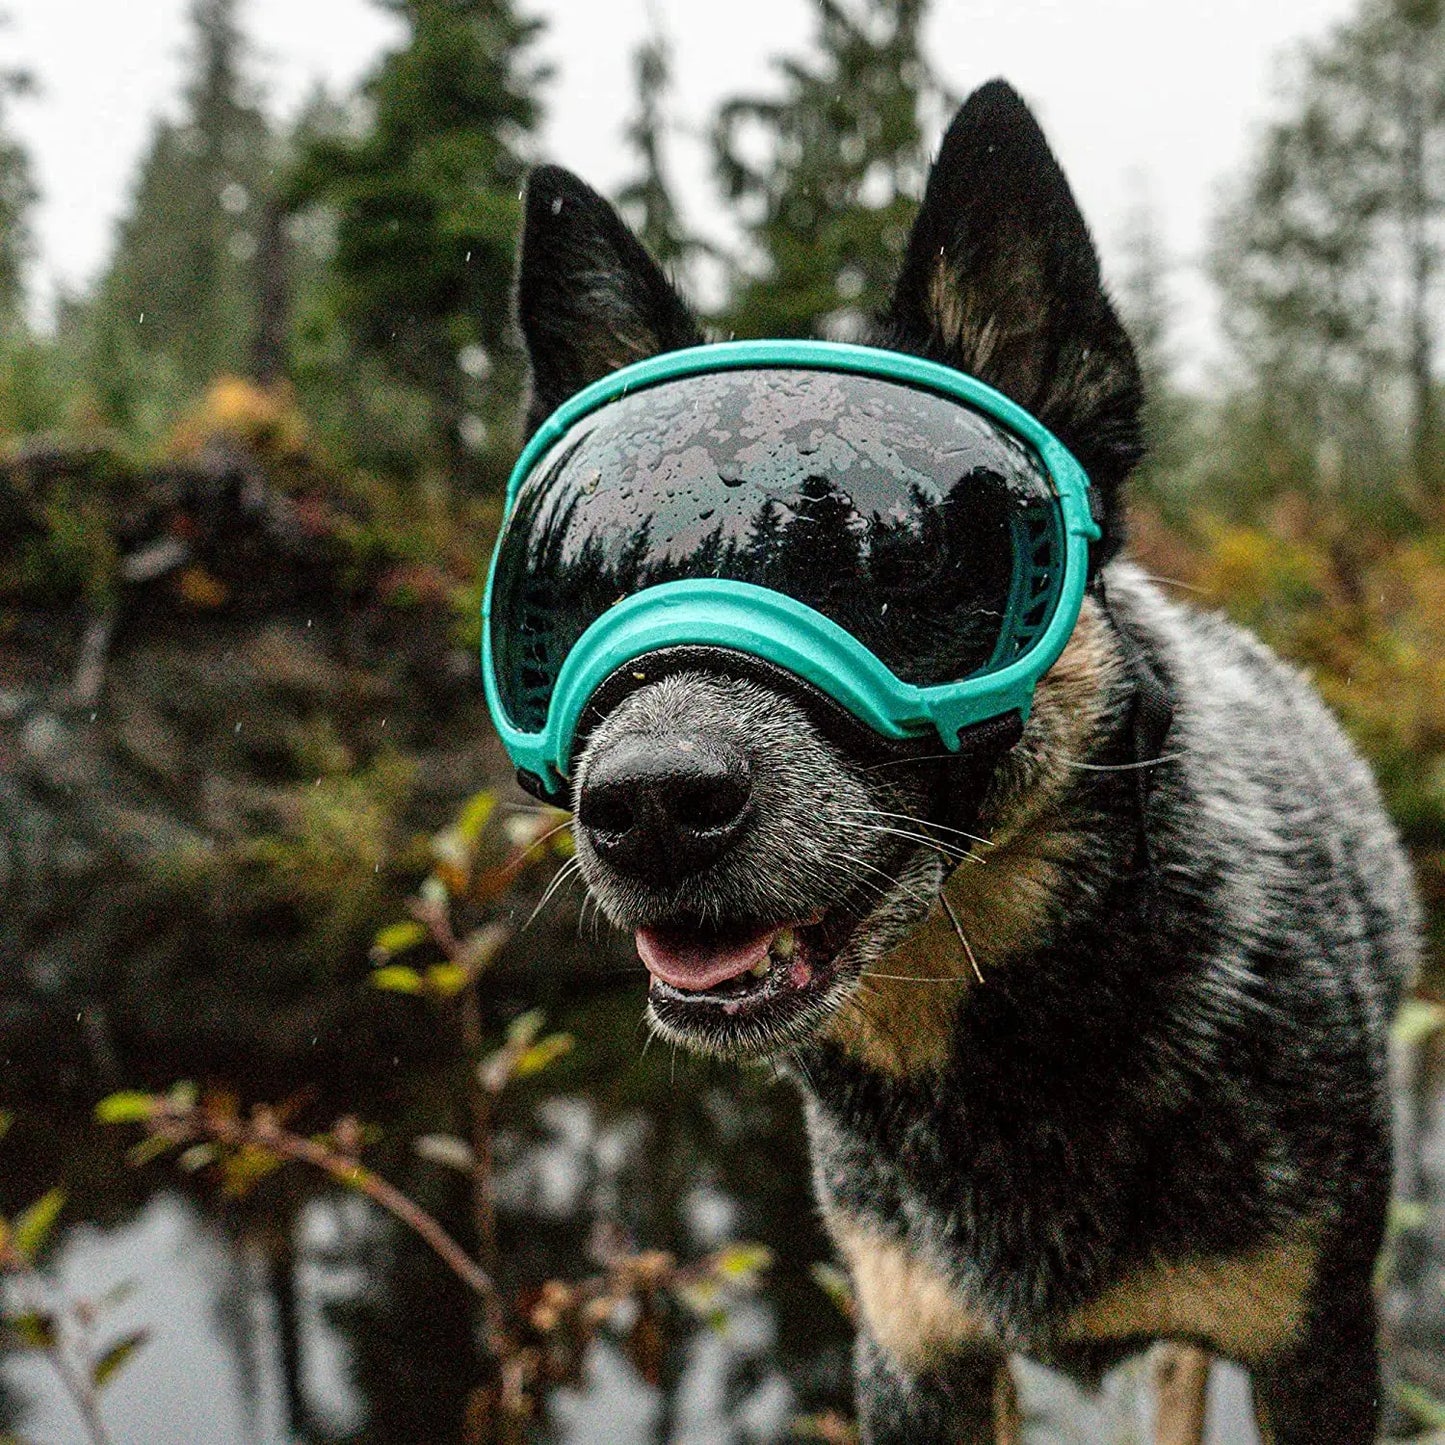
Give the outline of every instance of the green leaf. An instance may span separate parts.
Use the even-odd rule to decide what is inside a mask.
[[[137,1329],[124,1336],[107,1347],[93,1365],[91,1371],[91,1383],[97,1391],[104,1389],[109,1382],[130,1360],[149,1338],[149,1330]]]
[[[1418,1422],[1432,1428],[1445,1427],[1445,1404],[1419,1386],[1406,1382],[1399,1382],[1395,1388],[1396,1398]]]
[[[433,873],[423,880],[418,892],[422,901],[434,907],[440,907],[448,903],[450,895],[444,882]]]
[[[59,1188],[53,1188],[28,1207],[14,1225],[14,1246],[27,1261],[33,1260],[46,1243],[66,1202],[66,1192]]]
[[[1429,1210],[1423,1202],[1417,1200],[1395,1199],[1390,1202],[1387,1219],[1387,1231],[1393,1234],[1399,1231],[1421,1229],[1428,1223]]]
[[[1405,1002],[1397,1016],[1393,1029],[1393,1036],[1396,1042],[1406,1048],[1415,1047],[1445,1026],[1445,1006],[1413,997]]]
[[[4,1322],[5,1328],[13,1334],[22,1348],[48,1350],[56,1348],[57,1338],[54,1317],[47,1313],[27,1312],[20,1315],[6,1318]]]
[[[214,1162],[219,1156],[218,1147],[213,1143],[206,1142],[194,1145],[186,1149],[178,1156],[177,1163],[179,1167],[188,1172],[196,1172]]]
[[[551,1035],[528,1047],[517,1058],[512,1071],[513,1078],[525,1078],[540,1073],[556,1061],[572,1051],[575,1042],[571,1034],[559,1033]]]
[[[8,1133],[14,1122],[14,1115],[11,1111],[0,1110],[0,1140],[2,1140]]]
[[[454,826],[458,834],[468,843],[474,843],[480,836],[496,807],[496,794],[489,790],[482,790],[469,799],[460,812]]]
[[[461,965],[450,963],[434,964],[426,970],[425,986],[428,991],[445,998],[453,997],[464,989],[470,980],[469,971]]]
[[[413,1149],[418,1156],[428,1161],[469,1174],[476,1162],[474,1151],[466,1141],[455,1136],[440,1134],[429,1134],[415,1139]]]
[[[360,1164],[356,1164],[343,1172],[333,1176],[345,1187],[364,1193],[373,1176],[370,1171]]]
[[[535,1041],[545,1022],[545,1013],[540,1010],[531,1010],[514,1018],[507,1027],[506,1035],[508,1044],[517,1049],[526,1049]]]
[[[107,1124],[134,1123],[147,1123],[155,1112],[155,1099],[151,1095],[135,1091],[125,1091],[112,1094],[103,1099],[96,1105],[95,1114],[98,1121]]]
[[[128,1150],[126,1157],[128,1164],[132,1167],[138,1168],[150,1163],[166,1154],[175,1146],[173,1141],[160,1134],[148,1136]]]
[[[421,974],[414,969],[408,967],[394,965],[377,969],[369,976],[372,986],[387,991],[417,995],[423,993],[425,985]]]
[[[425,927],[419,922],[413,920],[397,922],[384,928],[376,935],[373,945],[373,956],[383,959],[410,949],[424,941],[427,935]]]
[[[200,1095],[197,1087],[192,1081],[179,1081],[168,1091],[167,1098],[168,1103],[177,1110],[188,1111],[196,1107]]]
[[[713,1266],[715,1272],[720,1278],[737,1281],[747,1280],[772,1266],[772,1252],[764,1246],[744,1243],[726,1247],[714,1257]]]
[[[283,1167],[284,1161],[269,1150],[249,1144],[225,1156],[221,1161],[220,1170],[223,1190],[228,1198],[243,1198],[263,1179]]]
[[[856,1307],[851,1282],[846,1272],[834,1264],[818,1263],[812,1266],[811,1273],[813,1280],[845,1318],[853,1319]]]

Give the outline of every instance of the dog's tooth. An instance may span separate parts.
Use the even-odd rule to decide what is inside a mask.
[[[752,976],[760,978],[766,976],[770,969],[772,961],[770,955],[764,955],[750,970]]]
[[[785,962],[791,959],[795,951],[796,945],[796,936],[793,928],[783,928],[774,938],[770,951],[780,960]]]

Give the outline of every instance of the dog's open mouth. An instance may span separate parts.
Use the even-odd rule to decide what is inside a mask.
[[[660,1019],[684,1030],[700,1025],[714,1030],[727,1019],[766,1025],[783,1024],[801,1006],[825,993],[836,977],[838,957],[858,920],[840,910],[829,910],[810,918],[787,923],[741,923],[719,929],[670,923],[636,930],[637,950],[651,977],[650,1000]]]

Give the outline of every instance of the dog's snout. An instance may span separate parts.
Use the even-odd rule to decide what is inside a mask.
[[[595,851],[610,865],[654,885],[664,886],[706,868],[728,849],[744,828],[749,812],[751,773],[746,757],[736,746],[694,735],[679,734],[661,738],[621,737],[590,758],[578,801],[578,819]]]

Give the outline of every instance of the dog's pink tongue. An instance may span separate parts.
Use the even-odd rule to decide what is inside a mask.
[[[643,928],[636,931],[636,944],[639,955],[653,977],[676,988],[689,991],[704,991],[747,973],[766,957],[777,930],[769,929],[751,936],[721,939],[700,934]]]

